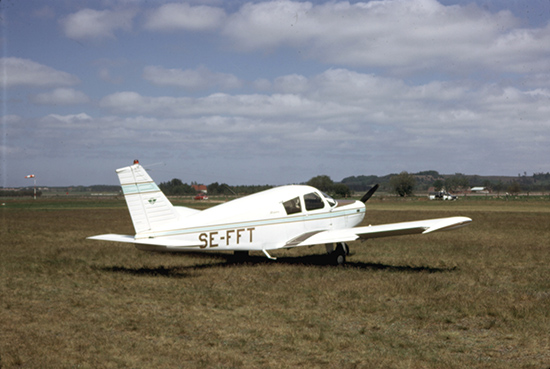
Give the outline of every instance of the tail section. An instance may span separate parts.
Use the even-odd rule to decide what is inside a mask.
[[[136,160],[132,166],[121,168],[116,170],[122,189],[132,220],[136,233],[136,238],[139,238],[140,233],[158,230],[165,227],[167,223],[178,220],[179,217],[178,212],[162,192],[138,161]]]

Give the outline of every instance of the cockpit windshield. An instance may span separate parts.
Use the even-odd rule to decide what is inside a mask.
[[[325,207],[325,204],[322,199],[317,193],[316,194],[315,192],[304,195],[304,200],[306,208],[306,210],[310,211],[313,210],[321,209]]]
[[[332,197],[323,192],[322,193],[323,195],[327,201],[330,207],[332,207],[336,206],[337,203],[336,202]]]

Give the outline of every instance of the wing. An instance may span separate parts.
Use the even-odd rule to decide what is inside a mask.
[[[451,217],[444,218],[379,225],[333,230],[317,231],[306,233],[287,242],[284,247],[291,247],[354,241],[358,239],[364,239],[385,237],[401,235],[416,234],[425,234],[442,230],[449,230],[462,227],[473,221],[467,217]]]

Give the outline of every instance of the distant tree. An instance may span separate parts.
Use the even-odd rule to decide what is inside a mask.
[[[445,189],[450,192],[454,192],[461,189],[464,190],[468,188],[469,188],[469,181],[467,177],[463,174],[459,173],[456,173],[456,174],[452,176],[445,179]]]
[[[307,185],[314,187],[324,192],[331,192],[333,187],[334,183],[330,177],[326,175],[320,175],[310,179],[307,183]]]
[[[340,198],[344,198],[349,196],[351,195],[351,191],[348,186],[342,183],[335,183],[332,187],[331,193],[335,196]]]
[[[400,174],[392,176],[390,179],[390,186],[395,193],[402,197],[408,196],[412,195],[416,182],[414,176],[403,170]]]
[[[438,171],[432,170],[426,170],[428,171],[423,171],[416,173],[416,175],[429,176],[435,177],[439,177],[440,176]]]
[[[236,191],[232,189],[229,185],[225,183],[219,184],[218,182],[214,182],[207,186],[207,190],[209,195],[234,195]]]
[[[521,187],[519,183],[515,181],[508,186],[508,187],[507,191],[512,195],[518,195],[521,191]]]
[[[494,188],[494,184],[489,180],[484,180],[483,183],[483,187],[487,189],[488,190],[492,191]]]
[[[444,180],[438,179],[433,182],[433,186],[435,191],[441,191],[443,188],[445,184]]]
[[[227,184],[226,183],[222,183],[220,186],[220,194],[233,195],[235,195],[236,194],[232,188]]]
[[[496,191],[498,196],[500,195],[500,193],[504,188],[504,184],[501,179],[498,182],[493,185],[493,189]]]
[[[195,190],[189,185],[183,182],[179,179],[175,178],[168,182],[163,182],[159,184],[159,188],[165,195],[170,196],[176,196],[191,195],[195,193]]]
[[[215,195],[220,194],[220,186],[218,182],[213,182],[215,183],[212,183],[207,186],[207,190],[209,195]]]
[[[341,182],[346,185],[351,189],[349,190],[358,191],[365,191],[372,187],[375,183],[383,183],[386,181],[382,179],[375,175],[365,176],[364,174],[359,176],[353,176],[344,178]]]

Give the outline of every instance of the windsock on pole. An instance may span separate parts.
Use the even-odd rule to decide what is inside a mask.
[[[36,179],[34,174],[30,174],[30,175],[25,176],[25,178],[33,178],[34,180],[34,200],[36,200]]]

